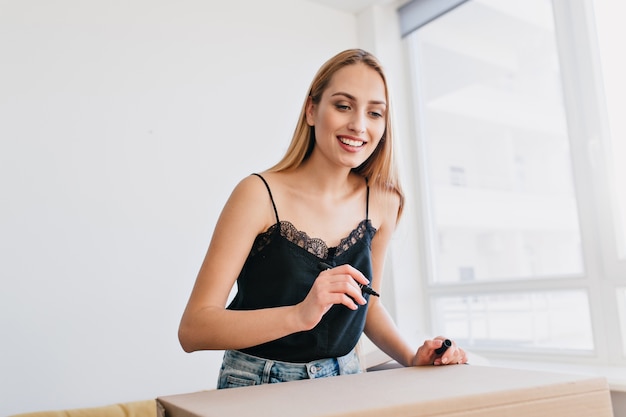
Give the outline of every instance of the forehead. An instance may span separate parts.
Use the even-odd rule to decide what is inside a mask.
[[[332,76],[324,95],[329,96],[339,92],[346,93],[354,97],[358,100],[369,101],[373,101],[386,103],[386,88],[382,76],[374,69],[362,63],[359,63],[346,66],[340,69]]]

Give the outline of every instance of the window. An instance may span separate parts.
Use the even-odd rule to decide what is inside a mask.
[[[621,267],[609,267],[596,248],[619,248],[620,257],[625,254],[626,182],[622,165],[612,159],[605,170],[596,171],[587,151],[594,146],[606,151],[605,158],[625,151],[623,127],[600,110],[580,105],[599,99],[590,95],[601,76],[594,73],[595,31],[580,31],[580,24],[593,29],[591,1],[519,0],[468,0],[421,19],[421,26],[406,36],[415,88],[417,141],[419,146],[425,238],[424,261],[429,272],[425,288],[429,296],[433,329],[451,335],[471,349],[484,352],[502,351],[541,355],[572,354],[597,360],[623,362],[626,357],[626,335],[615,330],[626,325],[626,312]],[[615,332],[623,356],[609,358],[608,350],[598,345]],[[607,108],[623,109],[624,92],[611,102],[611,93],[606,95]],[[604,74],[605,89],[618,90],[608,84],[621,81],[624,68],[614,76]],[[611,220],[605,220],[601,207],[603,201],[611,201]],[[601,125],[602,119],[613,134],[612,144]],[[619,297],[607,297],[606,287],[613,286]],[[619,310],[621,323],[607,313]],[[572,35],[576,26],[576,36],[586,36],[584,44]],[[623,60],[623,54],[614,46],[613,53]],[[588,66],[577,65],[579,59],[587,59]],[[411,3],[436,3],[428,0],[416,0]]]
[[[576,350],[585,351],[593,349],[590,318],[587,294],[581,290],[560,290],[556,291],[515,292],[462,296],[443,296],[434,298],[434,306],[437,328],[445,329],[445,334],[451,334],[458,340],[463,340],[465,345],[473,345],[480,341],[481,346],[498,349],[509,348]]]

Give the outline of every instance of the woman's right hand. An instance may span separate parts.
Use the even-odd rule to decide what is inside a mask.
[[[340,266],[322,271],[318,276],[306,297],[298,306],[298,310],[299,318],[305,329],[309,330],[316,326],[320,321],[325,313],[335,304],[342,304],[352,310],[357,310],[360,305],[365,305],[367,302],[363,295],[359,284],[366,285],[370,282],[360,271],[348,264],[345,264]]]

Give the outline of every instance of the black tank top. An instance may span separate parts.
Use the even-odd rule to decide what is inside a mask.
[[[280,221],[269,185],[261,175],[255,173],[266,185],[276,216],[276,223],[257,236],[237,280],[237,294],[227,308],[233,310],[249,310],[294,305],[300,302],[305,298],[322,269],[321,261],[333,266],[349,264],[359,270],[371,281],[372,277],[371,242],[376,232],[368,217],[369,197],[369,186],[367,190],[365,217],[347,237],[343,238],[338,246],[329,248],[321,239],[311,238],[304,232],[297,230],[293,224],[287,221]],[[268,359],[292,362],[307,362],[319,359],[342,356],[350,352],[356,345],[364,328],[367,309],[367,304],[354,311],[342,305],[334,305],[323,317],[316,327],[309,331],[298,332],[267,343],[240,350],[245,353]],[[364,294],[365,299],[369,298],[369,294]]]

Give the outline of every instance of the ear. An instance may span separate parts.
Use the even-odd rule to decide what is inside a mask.
[[[307,100],[305,113],[306,115],[306,120],[308,125],[310,126],[314,126],[315,124],[314,119],[314,115],[315,105],[313,102],[311,97],[309,96]]]

